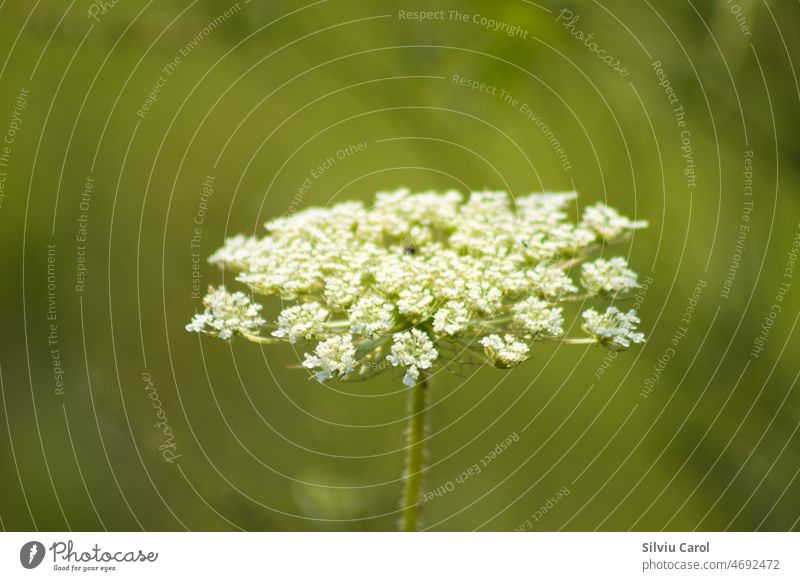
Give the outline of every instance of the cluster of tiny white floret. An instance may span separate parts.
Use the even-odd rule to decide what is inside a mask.
[[[351,329],[353,333],[374,337],[388,333],[395,325],[394,313],[396,309],[394,305],[379,295],[368,295],[358,300],[349,311],[348,317]]]
[[[280,338],[286,338],[289,342],[293,343],[303,339],[310,340],[321,334],[324,330],[324,324],[330,312],[317,302],[306,302],[281,310],[277,320],[277,330],[272,332],[272,336]]]
[[[591,295],[603,294],[612,295],[616,293],[625,293],[638,287],[636,273],[629,269],[626,260],[620,257],[614,257],[609,260],[601,259],[582,265],[582,284]]]
[[[231,272],[256,295],[278,297],[285,305],[270,324],[259,316],[261,306],[244,293],[212,288],[204,301],[206,311],[196,315],[186,329],[230,340],[235,334],[259,343],[315,343],[303,364],[320,379],[359,379],[395,366],[405,371],[404,383],[411,385],[436,364],[460,363],[477,355],[499,368],[510,368],[530,358],[534,342],[597,343],[617,350],[645,340],[634,328],[640,322],[634,311],[624,313],[612,304],[602,314],[592,307],[583,312],[584,337],[564,337],[565,312],[590,300],[625,301],[638,286],[637,276],[622,257],[590,259],[593,254],[625,239],[647,223],[630,220],[602,203],[590,206],[573,222],[575,193],[540,193],[512,199],[506,192],[474,192],[465,200],[458,191],[413,193],[403,190],[379,193],[371,207],[353,201],[326,208],[312,208],[268,222],[264,238],[237,236],[228,240],[209,260]]]
[[[643,221],[631,221],[626,217],[619,214],[616,210],[601,203],[586,208],[583,215],[582,224],[586,227],[593,230],[602,238],[609,241],[613,240],[631,229],[643,228],[647,226],[647,222]]]
[[[186,328],[189,331],[213,335],[227,340],[237,333],[245,336],[258,333],[265,322],[259,315],[262,306],[252,301],[250,297],[241,292],[228,293],[224,286],[215,289],[211,288],[203,300],[205,308],[203,313],[196,314]]]
[[[451,336],[467,329],[470,319],[470,312],[462,301],[447,301],[442,307],[438,309],[433,319],[433,332],[438,335]]]
[[[524,335],[531,335],[535,336],[544,333],[555,337],[563,334],[562,324],[564,320],[562,314],[564,308],[551,306],[551,304],[535,297],[530,297],[513,306],[514,322]]]
[[[483,338],[480,342],[484,347],[487,357],[499,368],[512,368],[528,358],[529,348],[526,343],[518,340],[512,335],[505,335],[503,338],[498,335],[490,335]]]
[[[406,368],[406,374],[404,378],[404,383],[409,386],[414,386],[419,376],[419,370],[431,369],[439,354],[428,334],[415,328],[408,331],[398,333],[394,335],[390,353],[386,358],[389,363],[395,367],[401,366]]]
[[[621,312],[617,308],[612,306],[603,313],[599,313],[593,308],[587,309],[583,314],[584,324],[583,326],[587,333],[594,336],[598,341],[616,349],[628,348],[633,343],[643,343],[645,338],[643,333],[634,331],[640,322],[635,310],[630,310],[626,313]]]
[[[355,348],[350,334],[345,334],[332,337],[321,342],[317,345],[314,355],[306,354],[303,366],[312,370],[317,370],[317,380],[324,381],[335,376],[344,376],[353,370],[356,364],[355,357]]]

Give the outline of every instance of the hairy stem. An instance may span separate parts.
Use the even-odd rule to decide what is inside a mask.
[[[428,386],[428,376],[422,371],[418,381],[410,390],[411,408],[407,431],[408,443],[406,461],[406,483],[403,503],[402,530],[406,532],[417,531],[419,526],[419,504],[422,491],[422,480],[424,465],[425,447],[425,420],[426,394]]]

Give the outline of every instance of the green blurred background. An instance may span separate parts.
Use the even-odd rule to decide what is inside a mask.
[[[376,191],[405,186],[416,189],[578,190],[581,205],[602,200],[652,224],[623,249],[641,276],[652,278],[639,308],[648,343],[611,359],[603,348],[538,346],[533,360],[510,372],[486,369],[436,375],[431,392],[427,488],[444,491],[423,505],[424,525],[432,530],[797,530],[800,508],[797,332],[800,285],[792,256],[800,219],[798,44],[800,5],[794,1],[586,2],[468,1],[168,2],[32,2],[0,1],[0,134],[12,135],[0,206],[2,335],[0,339],[0,519],[5,530],[394,530],[398,520],[407,401],[396,373],[363,383],[320,385],[295,368],[303,350],[214,341],[184,332],[184,326],[199,305],[191,286],[219,283],[223,276],[204,261],[229,234],[258,232],[265,220],[293,209],[353,198],[368,201]],[[364,150],[337,160],[298,195],[311,171],[342,148],[364,142]],[[519,438],[473,476],[455,481],[511,434]],[[421,10],[444,11],[442,20],[412,21],[404,14]],[[453,83],[453,75],[497,88],[494,95]],[[481,24],[481,16],[519,28],[514,36]],[[629,74],[620,76],[593,51],[617,58]],[[156,423],[165,419],[173,434],[170,448]],[[752,196],[746,192],[746,157],[752,161]],[[654,61],[659,61],[675,97],[671,101]],[[137,114],[160,83],[153,106]],[[679,127],[674,108],[683,107],[685,127]],[[766,336],[761,353],[753,353],[757,337]],[[214,195],[202,196],[210,175]]]

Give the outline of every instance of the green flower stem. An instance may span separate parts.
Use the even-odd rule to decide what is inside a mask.
[[[406,484],[403,504],[402,527],[403,532],[413,532],[418,530],[419,524],[419,506],[422,490],[422,480],[424,467],[425,445],[425,422],[426,394],[428,387],[428,376],[422,371],[415,386],[410,389],[411,407],[407,431],[408,443],[406,461]]]
[[[262,337],[262,336],[245,333],[243,333],[242,336],[249,341],[254,343],[261,344],[278,344],[283,343],[286,341],[281,339],[270,337]]]
[[[541,337],[536,340],[539,341],[556,343],[559,343],[569,345],[588,345],[595,344],[598,342],[596,338],[591,337],[581,338],[573,338],[551,337]]]
[[[592,297],[587,293],[582,293],[584,294],[569,295],[559,298],[558,302],[562,303],[567,302],[582,302],[587,300]]]

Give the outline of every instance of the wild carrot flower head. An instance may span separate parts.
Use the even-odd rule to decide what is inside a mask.
[[[647,223],[630,220],[602,203],[590,206],[572,223],[574,193],[540,193],[513,199],[504,192],[474,192],[466,199],[455,191],[415,193],[404,190],[378,193],[372,206],[350,201],[327,208],[312,208],[267,223],[265,237],[232,237],[209,260],[236,275],[236,280],[251,289],[249,294],[212,288],[205,299],[205,312],[196,314],[186,329],[230,340],[235,334],[260,343],[285,342],[309,344],[303,365],[321,379],[356,379],[395,367],[402,369],[405,383],[413,386],[421,373],[437,365],[478,357],[501,369],[516,366],[531,356],[536,340],[597,343],[617,350],[645,340],[634,328],[640,322],[634,311],[624,313],[612,304],[602,313],[590,306],[582,314],[583,338],[564,338],[565,317],[572,306],[585,305],[587,300],[622,301],[638,286],[637,276],[623,257],[589,259],[593,253],[624,240]],[[278,296],[285,305],[270,324],[260,317],[261,307],[250,296]]]

